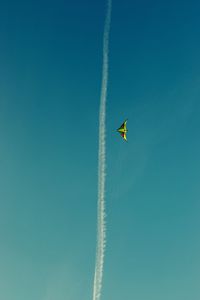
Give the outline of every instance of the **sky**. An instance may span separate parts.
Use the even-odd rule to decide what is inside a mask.
[[[96,245],[98,137],[99,108],[102,70],[102,52],[103,32],[106,9],[106,1],[79,0],[75,1],[2,0],[0,4],[0,207],[0,298],[6,300],[92,300]],[[200,127],[200,58],[200,6],[199,1],[151,1],[113,0],[109,55],[109,72],[106,127],[106,204],[107,242],[101,300],[189,300],[198,300],[200,296],[199,282],[200,278],[200,205],[199,201],[200,151],[199,131]],[[128,143],[124,142],[115,130],[128,118]]]

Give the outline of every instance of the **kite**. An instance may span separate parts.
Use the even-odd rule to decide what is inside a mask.
[[[125,141],[127,141],[126,133],[128,132],[126,125],[127,121],[126,119],[123,123],[117,130]]]

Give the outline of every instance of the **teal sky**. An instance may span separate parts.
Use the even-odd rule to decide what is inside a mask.
[[[105,1],[45,1],[3,0],[0,4],[0,216],[0,300],[85,300],[92,299],[93,278],[95,263],[96,237],[98,119],[102,64],[102,44],[105,9]],[[107,172],[106,195],[107,221],[107,243],[103,283],[102,300],[200,300],[200,236],[200,208],[199,195],[200,161],[199,157],[200,149],[199,131],[200,127],[200,58],[200,6],[199,1],[131,1],[113,1],[109,59],[109,78],[107,112]],[[128,144],[121,139],[115,129],[128,117]]]

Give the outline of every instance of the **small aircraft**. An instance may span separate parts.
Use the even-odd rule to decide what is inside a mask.
[[[127,118],[123,123],[117,130],[125,141],[127,141],[126,133],[128,132],[126,125],[127,121]]]

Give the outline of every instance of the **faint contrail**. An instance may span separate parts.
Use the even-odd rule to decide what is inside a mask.
[[[105,171],[106,165],[106,158],[105,154],[106,150],[106,144],[105,137],[106,125],[105,121],[106,117],[106,100],[107,96],[108,74],[108,63],[109,41],[109,34],[110,30],[111,14],[112,0],[108,0],[107,5],[107,10],[104,28],[103,43],[103,58],[102,77],[101,96],[100,100],[99,123],[99,142],[98,165],[98,208],[97,241],[96,259],[93,292],[93,300],[99,300],[101,295],[102,280],[103,274],[104,255],[106,240],[106,235],[105,212],[105,183],[106,175]]]

